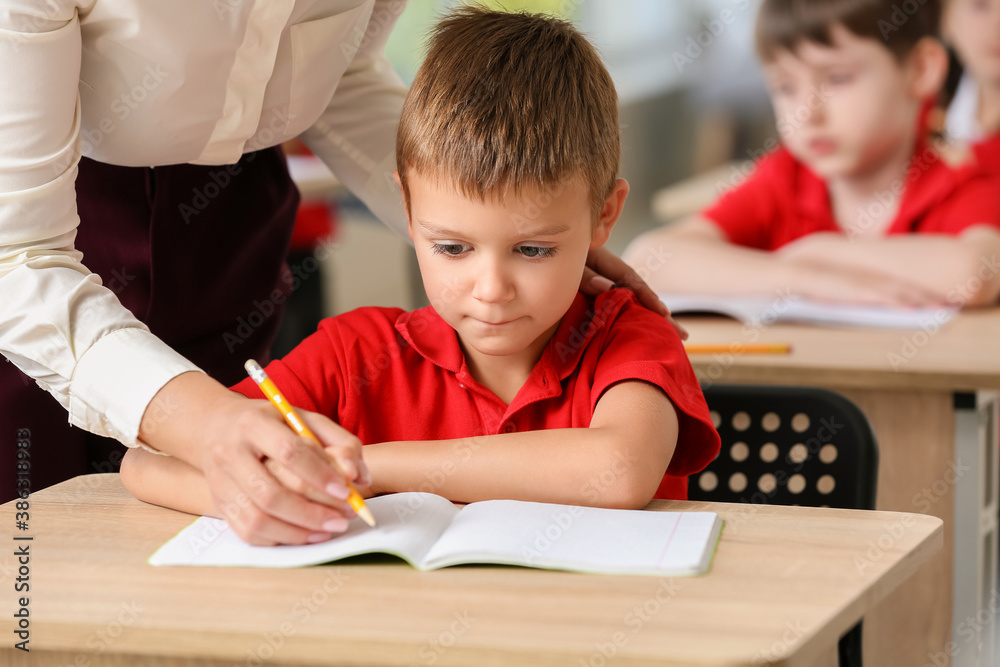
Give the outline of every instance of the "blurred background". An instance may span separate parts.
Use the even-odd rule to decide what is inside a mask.
[[[619,254],[634,235],[669,220],[678,208],[676,198],[661,199],[657,211],[654,202],[664,188],[705,173],[701,187],[714,191],[737,182],[742,176],[734,161],[748,165],[776,142],[776,134],[753,49],[752,30],[758,0],[488,0],[483,3],[500,9],[545,12],[574,22],[598,48],[615,81],[619,93],[623,141],[622,176],[629,181],[632,191],[608,247]],[[302,262],[302,275],[320,275],[322,280],[309,280],[303,287],[322,303],[322,317],[367,305],[394,306],[410,309],[426,304],[409,244],[375,220],[345,189],[319,187],[315,192],[303,192],[318,228],[299,247],[293,261]],[[389,39],[386,51],[398,74],[409,84],[423,59],[425,35],[441,13],[460,2],[456,0],[409,0]],[[289,340],[277,346],[277,353],[297,342],[296,323],[290,322]],[[303,321],[300,328],[304,335],[316,330],[313,321]],[[311,257],[316,248],[321,262]]]

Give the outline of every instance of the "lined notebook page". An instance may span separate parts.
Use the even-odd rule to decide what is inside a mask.
[[[669,575],[695,574],[707,570],[721,529],[721,521],[713,512],[677,512],[629,511],[504,500],[476,502],[463,509],[426,556],[425,567],[430,568],[462,563],[487,562],[603,573]]]
[[[348,531],[332,540],[314,545],[259,547],[246,544],[220,519],[201,517],[153,554],[148,561],[151,565],[170,565],[288,567],[316,564],[367,553],[387,553],[399,556],[414,565],[418,564],[435,541],[459,511],[450,501],[434,494],[396,494],[366,501],[378,524],[372,529],[356,517],[351,520]]]

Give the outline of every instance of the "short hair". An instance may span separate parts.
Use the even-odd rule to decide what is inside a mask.
[[[444,17],[433,30],[426,59],[418,72],[404,104],[396,142],[396,162],[404,194],[408,198],[406,175],[411,171],[452,182],[464,196],[482,201],[527,187],[555,188],[566,179],[579,177],[589,186],[594,218],[615,185],[620,162],[620,136],[617,95],[612,79],[593,46],[568,22],[540,14],[498,12],[475,6],[462,6]]]
[[[803,40],[832,47],[831,27],[839,23],[858,37],[875,39],[885,45],[900,63],[923,37],[938,37],[941,18],[941,0],[763,0],[757,19],[755,35],[757,51],[763,61],[772,61],[778,50],[795,51]]]

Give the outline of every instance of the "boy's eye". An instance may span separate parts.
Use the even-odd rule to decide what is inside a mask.
[[[433,254],[442,254],[450,256],[458,256],[467,250],[471,249],[471,247],[463,244],[433,244]]]
[[[537,258],[550,257],[555,253],[555,249],[550,247],[522,246],[518,246],[517,249],[523,256],[533,259]]]

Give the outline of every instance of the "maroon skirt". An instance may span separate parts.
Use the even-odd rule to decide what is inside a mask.
[[[158,337],[224,384],[230,385],[244,378],[243,361],[252,357],[264,363],[279,324],[284,298],[275,298],[274,289],[287,296],[292,282],[285,261],[299,198],[280,147],[245,154],[237,164],[225,166],[176,165],[152,168],[118,167],[82,158],[77,181],[77,203],[81,221],[75,246],[84,253],[83,261],[118,297],[120,301]],[[30,454],[30,488],[34,491],[83,473],[117,472],[125,446],[70,426],[63,407],[5,359],[0,364],[0,463],[0,502],[16,496],[18,438]]]

